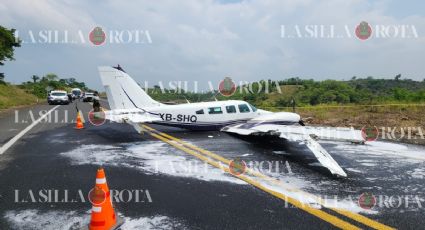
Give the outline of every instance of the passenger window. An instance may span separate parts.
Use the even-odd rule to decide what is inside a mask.
[[[257,111],[257,108],[250,104],[249,105],[254,113],[255,112]]]
[[[212,108],[208,108],[208,113],[211,114],[221,114],[223,113],[221,107],[210,107]]]
[[[204,114],[204,110],[202,109],[197,111],[196,110],[196,114]]]
[[[246,113],[250,112],[249,108],[247,104],[242,104],[238,105],[238,106],[240,113]]]
[[[236,113],[236,107],[233,105],[229,105],[231,106],[226,106],[226,109],[227,113]]]

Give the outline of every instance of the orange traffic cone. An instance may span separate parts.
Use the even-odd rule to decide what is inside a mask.
[[[117,216],[116,215],[113,207],[109,189],[106,180],[105,174],[103,168],[97,169],[96,182],[94,189],[91,192],[90,199],[92,203],[91,220],[89,226],[89,230],[111,230],[117,228],[123,224],[123,219]]]
[[[84,127],[81,117],[80,112],[77,112],[76,125],[75,129],[83,129]]]

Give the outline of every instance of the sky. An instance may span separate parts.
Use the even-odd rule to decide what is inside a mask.
[[[225,77],[230,77],[235,81],[254,81],[262,79],[283,79],[291,77],[320,80],[329,79],[349,79],[354,76],[361,77],[373,76],[391,78],[400,73],[403,78],[425,80],[425,1],[365,0],[303,0],[297,1],[279,0],[246,1],[230,0],[134,1],[36,0],[1,0],[0,5],[0,25],[17,30],[20,38],[25,41],[15,52],[16,61],[7,61],[0,69],[6,76],[6,80],[15,84],[30,80],[32,75],[42,76],[48,73],[55,73],[62,78],[73,77],[95,89],[102,89],[97,66],[120,64],[139,83],[152,86],[161,81],[165,85],[170,81],[198,81],[201,86],[209,81],[218,82]],[[99,26],[106,36],[105,43],[95,46],[89,39],[89,32]],[[356,36],[356,26],[365,21],[371,30],[370,36],[363,41]],[[67,36],[69,42],[59,43],[43,40],[47,31],[56,31],[60,42]],[[322,33],[312,34],[312,28],[324,28]],[[139,37],[137,41],[136,30]]]

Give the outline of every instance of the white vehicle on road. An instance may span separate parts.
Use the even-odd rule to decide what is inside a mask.
[[[57,90],[55,91],[51,91],[48,96],[47,101],[50,105],[55,104],[69,104],[70,102],[66,91],[61,91]]]
[[[77,88],[73,88],[71,91],[73,98],[74,99],[78,99],[82,96],[82,92],[81,89]]]
[[[83,97],[81,98],[83,98],[83,102],[93,102],[93,100],[98,100],[99,102],[99,96],[98,96],[93,93],[89,92],[85,92]]]
[[[83,98],[83,102],[89,102],[93,101],[94,94],[90,92],[85,92],[82,98]]]

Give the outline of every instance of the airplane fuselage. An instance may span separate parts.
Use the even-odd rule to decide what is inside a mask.
[[[161,105],[156,107],[144,108],[151,113],[158,115],[161,119],[161,121],[153,122],[157,124],[182,128],[193,130],[218,130],[225,126],[238,123],[241,123],[259,116],[270,113],[270,112],[256,108],[245,101],[233,100],[226,101],[218,101],[170,105]]]

